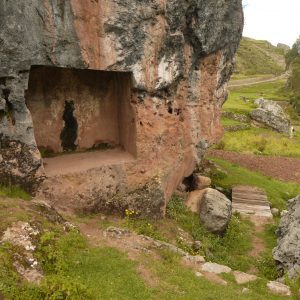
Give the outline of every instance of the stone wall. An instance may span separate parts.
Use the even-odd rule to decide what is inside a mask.
[[[28,190],[46,198],[58,205],[70,208],[122,210],[129,207],[151,215],[163,214],[166,202],[183,178],[191,174],[208,144],[216,142],[222,134],[220,119],[221,107],[226,97],[226,87],[233,68],[233,59],[241,37],[243,25],[243,16],[241,0],[52,0],[22,0],[18,1],[0,1],[0,142],[0,181],[5,184],[20,184]],[[109,194],[104,183],[100,185],[98,175],[104,170],[96,169],[84,174],[50,177],[45,174],[34,134],[37,130],[25,101],[25,94],[28,88],[30,70],[32,66],[52,66],[68,68],[126,72],[132,72],[132,95],[130,102],[135,130],[135,161],[112,166],[104,166],[109,174],[116,174],[114,183],[109,185]],[[61,193],[66,187],[70,187],[67,193]]]

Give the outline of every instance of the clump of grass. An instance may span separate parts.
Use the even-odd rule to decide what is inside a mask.
[[[259,152],[263,153],[265,150],[268,142],[266,138],[262,137],[260,139],[255,142],[256,147]]]
[[[198,215],[193,213],[186,208],[181,197],[177,196],[173,196],[167,207],[167,216],[175,221],[185,230],[190,233],[194,240],[200,240],[202,244],[202,253],[210,260],[218,263],[225,264],[233,268],[246,271],[251,267],[251,260],[246,254],[251,250],[251,234],[253,225],[250,221],[242,219],[237,215],[233,215],[230,223],[223,237],[209,233],[200,223]]]
[[[30,200],[31,198],[31,196],[21,188],[17,186],[6,186],[0,185],[0,196],[12,198],[17,198],[25,200]]]
[[[281,209],[285,209],[287,200],[292,198],[299,194],[300,194],[300,187],[297,183],[285,182],[273,179],[273,178],[262,175],[260,173],[251,171],[247,169],[218,158],[210,157],[211,160],[221,167],[224,172],[221,172],[222,176],[218,176],[219,171],[215,177],[212,173],[213,185],[222,187],[229,191],[234,185],[246,185],[255,186],[259,187],[263,189],[267,192],[269,200],[273,205],[275,207]]]
[[[224,150],[226,145],[225,146],[225,142],[223,140],[221,141],[217,144],[216,144],[214,148],[218,150]]]

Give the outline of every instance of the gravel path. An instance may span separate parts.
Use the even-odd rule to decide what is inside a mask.
[[[207,153],[209,155],[223,159],[239,165],[248,169],[255,171],[259,171],[266,176],[270,176],[277,179],[285,181],[290,181],[300,183],[300,158],[294,158],[271,156],[260,156],[248,154],[243,154],[235,152],[219,150],[211,150]]]

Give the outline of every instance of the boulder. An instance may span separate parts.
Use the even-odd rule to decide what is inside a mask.
[[[218,191],[210,188],[208,188],[204,194],[202,200],[200,204],[200,221],[207,230],[213,233],[222,234],[226,229],[230,220],[232,212],[232,204],[230,200],[224,195]]]
[[[277,246],[273,250],[273,257],[278,264],[278,268],[283,272],[286,271],[290,278],[295,278],[300,275],[300,194],[296,197],[288,201],[288,211],[284,214],[282,216],[279,227],[277,231],[278,238],[277,242]]]
[[[289,132],[290,124],[289,119],[288,119],[280,105],[279,105],[274,101],[263,99],[258,99],[253,102],[259,107],[255,109],[250,113],[251,119],[260,124],[262,124],[275,130],[279,132],[288,134]]]
[[[194,189],[198,190],[202,190],[206,188],[210,187],[211,183],[211,179],[208,177],[197,174],[194,174],[193,184],[194,188]]]

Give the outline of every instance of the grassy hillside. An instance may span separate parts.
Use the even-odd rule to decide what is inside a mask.
[[[244,76],[259,75],[264,74],[277,75],[284,72],[285,68],[285,64],[284,49],[276,47],[267,41],[256,40],[244,37],[241,42],[236,58],[237,60],[237,65],[234,76],[238,78]]]
[[[187,234],[203,243],[203,250],[206,257],[214,261],[223,262],[246,271],[262,264],[261,257],[250,258],[247,254],[251,248],[252,227],[250,220],[244,220],[234,215],[226,233],[223,237],[214,236],[204,231],[197,216],[186,209],[181,197],[174,197],[167,207],[167,218],[159,221],[144,220],[112,217],[104,220],[98,216],[74,217],[76,223],[86,228],[92,229],[87,237],[76,228],[66,230],[62,224],[55,220],[56,213],[50,210],[46,210],[30,201],[4,197],[0,196],[0,237],[8,226],[19,221],[27,222],[34,228],[38,228],[39,234],[31,240],[37,246],[33,253],[43,271],[44,276],[39,285],[26,282],[15,269],[14,261],[18,260],[19,264],[27,268],[26,254],[21,246],[17,246],[8,242],[0,244],[0,299],[17,300],[38,300],[42,299],[55,300],[140,299],[248,299],[266,300],[285,299],[285,297],[275,296],[267,291],[266,286],[268,279],[273,279],[273,273],[262,273],[259,268],[260,279],[252,283],[245,284],[241,286],[236,283],[231,275],[223,276],[227,283],[225,287],[210,280],[195,275],[196,267],[185,265],[177,254],[164,249],[138,248],[136,244],[124,246],[112,240],[113,246],[109,246],[109,240],[103,238],[103,229],[109,225],[128,226],[137,233],[161,235],[166,241],[171,234],[179,246],[188,251],[190,250],[179,237],[183,230]],[[151,232],[145,232],[142,225],[146,223]],[[244,287],[250,288],[246,295],[241,292]],[[274,267],[267,270],[273,271]],[[168,229],[169,235],[165,233]]]

